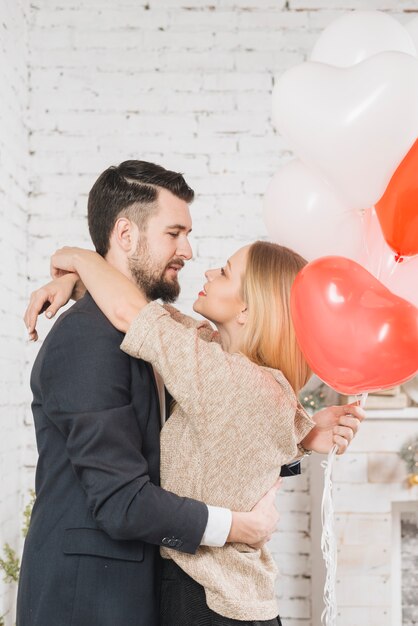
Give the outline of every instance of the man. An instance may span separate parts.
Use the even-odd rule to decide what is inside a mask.
[[[166,399],[162,386],[149,364],[129,357],[119,349],[123,335],[113,328],[87,294],[59,318],[42,346],[32,372],[33,408],[39,454],[36,478],[37,497],[24,551],[18,597],[17,626],[158,626],[159,545],[194,554],[199,545],[222,546],[226,540],[254,544],[269,538],[278,517],[273,509],[274,489],[249,513],[233,513],[164,491],[159,486],[159,432]],[[152,164],[139,161],[128,161],[101,174],[90,192],[88,206],[89,230],[96,249],[110,263],[135,282],[149,300],[174,301],[179,293],[178,273],[192,254],[188,238],[192,226],[188,206],[194,195],[181,175]],[[37,335],[31,326],[32,338]]]
[[[270,536],[277,520],[271,495],[251,514],[236,514],[166,492],[159,487],[159,451],[160,407],[158,387],[150,364],[129,357],[118,348],[123,337],[107,321],[88,294],[58,319],[42,346],[32,371],[33,409],[39,455],[36,477],[37,497],[23,556],[18,598],[17,626],[116,626],[151,626],[158,624],[158,566],[160,545],[191,553],[201,544],[222,546],[226,540],[256,543]],[[112,264],[136,282],[149,298],[173,301],[179,293],[178,273],[192,253],[187,237],[191,229],[188,205],[194,196],[181,175],[148,163],[133,161],[105,171],[91,189],[88,206],[89,229],[96,249]]]

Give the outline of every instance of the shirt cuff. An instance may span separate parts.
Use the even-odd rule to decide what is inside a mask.
[[[223,547],[225,544],[231,529],[232,523],[232,513],[229,509],[218,507],[208,505],[208,519],[206,528],[201,541],[201,545],[213,547]]]

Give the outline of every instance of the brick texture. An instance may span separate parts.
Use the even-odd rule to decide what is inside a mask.
[[[0,552],[5,542],[19,552],[21,540],[20,526],[24,497],[21,487],[21,477],[24,463],[23,452],[24,420],[27,408],[26,394],[21,392],[26,387],[25,370],[25,344],[24,327],[21,319],[25,301],[27,261],[28,177],[28,133],[26,122],[28,94],[27,43],[27,8],[24,2],[0,1],[1,12],[0,29],[0,80],[2,87],[0,102],[0,216],[1,223],[0,236],[0,413],[1,432],[0,443],[0,473],[2,486],[0,492]],[[6,624],[13,624],[15,586],[5,584],[0,576],[0,615],[6,614]]]
[[[181,307],[189,311],[208,267],[218,266],[238,247],[266,235],[261,216],[261,200],[271,175],[291,156],[287,146],[274,132],[270,117],[271,91],[276,76],[306,58],[318,34],[329,23],[348,9],[384,9],[405,22],[418,8],[415,0],[219,0],[45,0],[30,3],[26,0],[0,0],[0,70],[3,88],[0,103],[0,210],[2,215],[0,281],[2,292],[0,333],[5,347],[0,353],[2,431],[0,468],[4,487],[0,494],[0,541],[18,542],[21,509],[28,489],[33,483],[36,452],[30,412],[29,371],[40,345],[27,345],[20,318],[28,292],[48,278],[48,256],[62,244],[89,245],[86,217],[86,196],[97,175],[105,168],[128,158],[151,160],[183,172],[198,194],[192,209],[194,228],[192,239],[195,257],[182,272]],[[278,592],[285,626],[309,626],[311,622],[310,595],[310,512],[309,481],[305,477],[288,479],[279,500],[283,511],[282,528],[271,542],[281,570]],[[12,612],[13,594],[7,586],[0,586],[0,603]],[[363,473],[360,456],[354,457],[356,481]],[[40,335],[44,337],[50,324],[41,320]],[[371,498],[368,489],[360,494],[361,501]]]

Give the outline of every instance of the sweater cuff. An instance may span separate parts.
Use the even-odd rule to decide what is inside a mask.
[[[299,443],[303,440],[316,425],[299,401],[298,400],[295,415],[295,428],[296,442]]]

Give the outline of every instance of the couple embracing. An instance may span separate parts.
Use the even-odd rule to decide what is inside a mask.
[[[31,339],[37,340],[36,318],[43,309],[50,318],[72,297],[77,302],[59,317],[41,347],[32,371],[33,411],[39,456],[36,474],[36,498],[23,555],[18,597],[17,626],[172,626],[281,625],[275,595],[276,566],[266,546],[279,521],[274,499],[282,477],[299,473],[299,460],[312,450],[326,454],[335,442],[343,454],[365,414],[358,406],[329,407],[309,418],[296,396],[312,374],[297,344],[290,314],[290,291],[294,278],[307,261],[288,248],[261,241],[237,250],[221,268],[208,270],[193,310],[208,321],[186,316],[171,305],[180,293],[178,274],[192,253],[188,237],[192,227],[189,206],[195,194],[181,175],[144,161],[127,161],[102,173],[91,189],[88,201],[88,225],[96,252],[75,248],[62,248],[51,257],[53,281],[32,294],[25,318]]]

